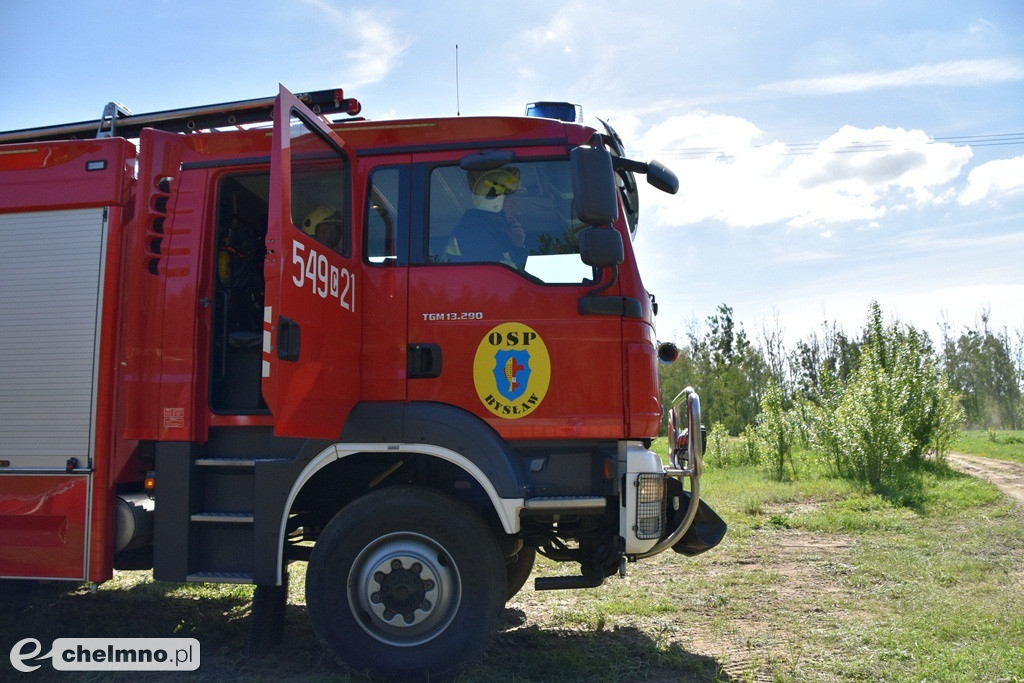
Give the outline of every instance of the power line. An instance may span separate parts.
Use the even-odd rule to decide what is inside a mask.
[[[884,152],[909,149],[906,144],[892,140],[878,140],[863,143],[857,142],[844,146],[826,150],[821,150],[821,143],[798,143],[788,144],[776,142],[769,144],[748,146],[746,150],[759,150],[781,145],[785,148],[776,153],[781,156],[797,156],[808,155],[818,152],[837,154]],[[1024,133],[999,133],[997,134],[950,136],[936,137],[927,141],[927,145],[938,144],[966,145],[976,147],[1007,146],[1024,145]],[[698,159],[707,157],[730,158],[737,156],[735,147],[680,147],[663,149],[661,153],[672,158],[689,159]]]

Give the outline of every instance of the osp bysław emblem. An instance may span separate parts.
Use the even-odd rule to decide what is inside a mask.
[[[486,408],[494,415],[508,419],[518,419],[533,412],[543,400],[549,385],[551,368],[549,355],[544,341],[536,331],[523,323],[504,323],[491,329],[480,342],[474,360],[474,383],[478,396]]]

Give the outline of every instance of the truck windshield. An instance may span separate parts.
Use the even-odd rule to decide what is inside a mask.
[[[430,194],[428,263],[496,263],[514,269],[546,283],[559,284],[576,284],[594,281],[594,270],[582,262],[579,255],[578,235],[586,226],[576,219],[572,211],[572,184],[567,160],[519,162],[488,171],[466,171],[457,166],[444,166],[433,169],[430,176]]]

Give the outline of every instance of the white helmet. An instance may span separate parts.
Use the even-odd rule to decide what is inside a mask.
[[[505,196],[515,192],[519,185],[519,168],[500,168],[482,172],[468,172],[467,177],[472,193],[473,204],[475,208],[494,213],[502,210]]]

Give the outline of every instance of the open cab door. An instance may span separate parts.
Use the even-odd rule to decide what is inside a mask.
[[[357,281],[359,250],[354,242],[351,164],[354,157],[342,141],[323,121],[283,86],[275,103],[268,225],[266,243],[262,389],[264,398],[274,417],[274,431],[276,435],[337,439],[349,412],[359,399],[361,319]]]

